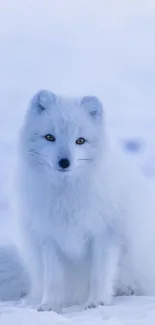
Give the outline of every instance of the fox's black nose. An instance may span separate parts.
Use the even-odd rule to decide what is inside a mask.
[[[64,158],[62,159],[60,159],[59,162],[59,166],[64,169],[68,168],[70,165],[70,161],[68,159]]]

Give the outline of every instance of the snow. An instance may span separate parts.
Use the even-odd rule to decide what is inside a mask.
[[[0,114],[0,143],[1,149],[0,172],[0,207],[1,211],[0,220],[0,225],[2,232],[0,240],[7,235],[8,223],[7,219],[9,203],[8,195],[5,191],[9,171],[12,165],[17,134],[28,102],[32,94],[40,88],[48,88],[58,93],[74,95],[93,94],[98,96],[103,100],[109,125],[115,137],[121,142],[127,139],[142,139],[145,144],[140,152],[136,154],[128,153],[128,157],[137,164],[137,171],[143,172],[149,182],[155,175],[155,154],[154,135],[155,113],[154,105],[155,101],[155,44],[154,40],[155,24],[155,2],[151,0],[146,1],[142,0],[84,0],[73,1],[69,0],[43,0],[22,0],[2,0],[0,4],[0,42],[1,46],[0,59],[0,95],[1,99]],[[81,324],[107,324],[111,325],[128,324],[155,324],[155,298],[145,297],[122,297],[115,300],[113,306],[99,308],[94,310],[82,311],[77,310],[65,311],[61,316],[53,313],[38,313],[34,310],[28,309],[13,303],[0,303],[0,325]]]
[[[85,311],[79,310],[79,308],[72,308],[72,310],[64,311],[60,316],[53,312],[49,312],[39,313],[35,310],[22,308],[22,307],[18,305],[8,304],[1,304],[0,315],[0,324],[5,325],[36,325],[52,325],[50,324],[59,325],[79,325],[77,324],[93,325],[91,324],[99,325],[103,324],[108,325],[149,325],[154,324],[155,320],[155,298],[145,297],[124,297],[122,298],[117,298],[113,306],[103,307],[99,307],[98,309],[94,309]]]

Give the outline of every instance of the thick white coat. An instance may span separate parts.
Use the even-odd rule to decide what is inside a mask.
[[[155,245],[154,230],[155,226],[153,209],[148,211],[148,196],[152,206],[154,202],[154,184],[147,185],[143,179],[135,179],[135,173],[130,173],[123,154],[119,152],[117,147],[111,145],[105,127],[105,119],[102,105],[96,97],[85,97],[81,99],[62,98],[48,91],[41,91],[35,95],[30,104],[21,133],[19,151],[19,157],[16,182],[17,186],[17,192],[16,209],[18,236],[16,231],[17,244],[24,264],[30,276],[31,286],[27,300],[42,310],[55,310],[59,312],[62,307],[82,303],[87,307],[111,303],[115,291],[130,293],[130,289],[139,294],[155,294],[155,265],[153,254],[148,254]],[[60,170],[59,162],[63,157],[71,161],[67,171]],[[52,134],[56,140],[52,143],[44,138],[48,134]],[[76,140],[81,137],[85,138],[86,142],[81,145],[76,145]],[[3,253],[2,264],[6,260]],[[4,289],[0,287],[0,297]],[[10,265],[15,261],[10,260]]]
[[[19,227],[21,234],[20,250],[31,277],[32,284],[30,296],[31,300],[35,302],[41,300],[40,308],[59,310],[63,306],[86,302],[86,306],[110,303],[112,299],[120,254],[122,253],[124,243],[123,232],[123,212],[125,201],[125,193],[121,192],[120,185],[116,180],[109,183],[109,174],[112,179],[117,177],[109,160],[105,135],[105,126],[102,105],[96,97],[85,97],[81,99],[70,99],[62,98],[46,91],[41,91],[35,95],[31,102],[21,134],[20,153],[20,159],[18,173],[19,199],[20,204],[19,221]],[[70,167],[60,171],[59,160],[64,158],[70,159]],[[45,140],[45,134],[51,134],[57,139],[53,142]],[[87,141],[81,145],[76,144],[76,140],[81,137]]]

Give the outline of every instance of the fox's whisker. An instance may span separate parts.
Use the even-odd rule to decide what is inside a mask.
[[[81,159],[78,159],[78,161],[95,161],[93,159],[89,158],[85,158]]]

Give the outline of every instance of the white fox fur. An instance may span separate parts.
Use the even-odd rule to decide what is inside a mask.
[[[83,303],[88,307],[110,304],[116,289],[120,289],[124,285],[136,286],[137,292],[155,294],[155,281],[153,286],[155,266],[155,262],[148,258],[149,264],[142,269],[147,253],[143,257],[142,242],[144,248],[148,241],[143,238],[147,217],[147,209],[136,210],[141,202],[141,195],[138,202],[132,193],[133,187],[132,182],[128,179],[123,155],[119,155],[111,148],[105,128],[105,118],[101,102],[95,97],[86,97],[79,99],[63,98],[48,91],[40,91],[33,98],[30,104],[21,133],[20,142],[17,184],[18,197],[17,208],[17,222],[19,233],[18,246],[31,280],[31,287],[28,298],[30,302],[37,306],[39,310],[53,310],[60,312],[62,307]],[[58,164],[61,158],[70,160],[70,166],[63,171]],[[78,145],[75,140],[82,137],[86,140],[84,144]],[[48,134],[53,134],[55,141],[49,141],[44,137]],[[139,195],[142,188],[137,186],[137,191]],[[151,244],[153,240],[153,232],[152,230]],[[145,223],[143,227],[141,217]],[[150,274],[149,267],[153,268]]]
[[[72,99],[62,98],[48,91],[41,91],[35,95],[31,102],[21,134],[20,155],[20,160],[18,172],[18,178],[20,209],[19,228],[21,232],[21,253],[28,268],[32,283],[30,301],[41,303],[40,309],[46,309],[59,310],[63,306],[86,302],[86,306],[111,303],[117,274],[118,264],[124,242],[122,237],[124,201],[120,194],[119,181],[109,182],[109,174],[112,179],[118,175],[114,174],[113,165],[109,160],[105,135],[104,115],[101,102],[95,97],[86,97],[79,99]],[[60,170],[58,163],[61,158],[68,158],[71,166],[66,171]],[[43,137],[47,134],[51,134],[56,138],[55,142],[48,141]],[[81,145],[76,144],[76,140],[82,137],[87,141]]]

